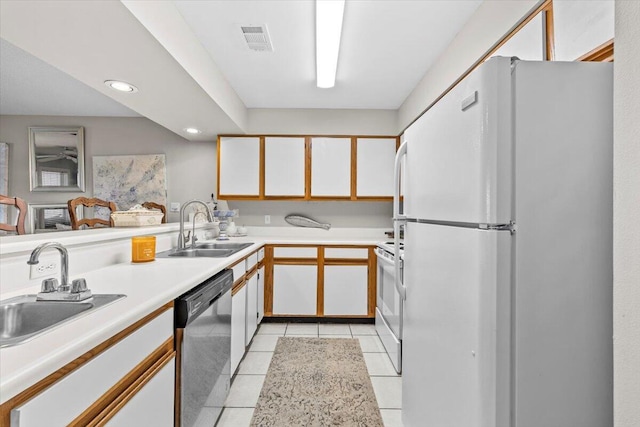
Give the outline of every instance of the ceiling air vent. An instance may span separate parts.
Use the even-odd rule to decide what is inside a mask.
[[[270,40],[266,24],[261,25],[241,25],[239,26],[244,39],[249,49],[254,51],[269,52],[273,52],[273,47]]]

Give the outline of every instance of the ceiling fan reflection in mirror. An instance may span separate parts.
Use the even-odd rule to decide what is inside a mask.
[[[54,161],[61,160],[70,160],[77,164],[78,160],[77,158],[78,154],[77,149],[69,149],[65,148],[58,153],[50,154],[41,154],[36,156],[37,162],[41,162],[41,163]]]

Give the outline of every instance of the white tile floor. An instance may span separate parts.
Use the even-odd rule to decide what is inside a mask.
[[[278,337],[287,336],[334,338],[358,338],[361,346],[384,423],[385,427],[402,427],[401,416],[401,389],[402,379],[395,371],[375,331],[375,326],[367,324],[285,324],[267,323],[260,326],[245,357],[241,363],[225,404],[225,408],[216,426],[221,427],[248,427],[273,354]]]

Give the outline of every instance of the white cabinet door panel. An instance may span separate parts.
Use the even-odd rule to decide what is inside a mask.
[[[236,370],[245,352],[246,314],[247,287],[245,284],[236,294],[232,296],[232,318],[231,331],[231,353],[230,357],[231,363],[231,373],[233,374]]]
[[[303,197],[305,194],[305,138],[301,137],[265,137],[265,196],[298,196]]]
[[[220,178],[219,189],[220,194],[225,195],[234,195],[259,196],[260,168],[260,137],[221,137],[219,154],[221,159],[219,163],[220,169],[219,174]]]
[[[350,196],[351,180],[351,142],[350,138],[312,138],[311,157],[311,196]]]
[[[614,11],[615,1],[600,1],[554,0],[553,4],[554,14],[554,31],[555,59],[561,61],[573,61],[596,48],[614,37]]]
[[[317,311],[317,265],[274,265],[273,284],[273,315],[283,314],[315,315]]]
[[[368,269],[367,265],[357,266],[325,265],[324,270],[324,315],[367,315],[368,309]]]
[[[519,31],[515,34],[501,47],[491,56],[503,56],[507,57],[516,56],[522,60],[544,60],[545,46],[544,29],[544,23],[542,17],[542,13],[539,13]]]
[[[258,302],[257,300],[258,317],[257,322],[260,324],[264,316],[264,295],[265,273],[265,268],[261,267],[258,271],[257,278],[258,276]]]
[[[173,309],[169,309],[160,315],[65,377],[21,406],[14,409],[11,414],[12,419],[22,427],[52,425],[67,425],[102,396],[108,390],[131,371],[139,363],[173,335]]]
[[[151,426],[158,427],[172,427],[174,422],[175,359],[175,357],[154,375],[148,383],[136,393],[134,397],[121,408],[105,425],[111,427]]]
[[[393,197],[393,188],[394,178],[393,178],[396,147],[396,138],[357,138],[357,196],[368,196],[389,197]]]
[[[250,343],[257,328],[257,317],[258,295],[258,277],[255,273],[247,282],[245,288],[247,288],[246,309],[246,319],[245,342],[245,346]]]

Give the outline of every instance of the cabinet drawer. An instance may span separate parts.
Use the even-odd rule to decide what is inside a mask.
[[[368,248],[324,248],[324,258],[327,259],[368,259]]]
[[[140,363],[173,335],[173,309],[169,309],[91,360],[27,402],[11,411],[11,425],[23,427],[51,425],[66,425],[72,421]]]
[[[264,259],[265,251],[264,247],[260,249],[259,249],[257,253],[258,258],[258,262],[262,261]]]
[[[318,253],[318,249],[315,247],[274,247],[274,258],[317,258]]]
[[[258,260],[258,256],[257,252],[248,256],[245,261],[246,263],[246,271],[248,271],[254,267],[257,264]]]
[[[243,260],[237,264],[232,267],[231,266],[233,273],[233,279],[234,283],[237,283],[244,275],[246,271],[246,261]]]

